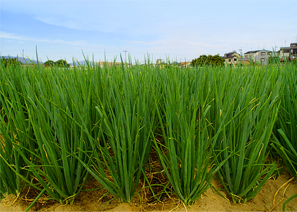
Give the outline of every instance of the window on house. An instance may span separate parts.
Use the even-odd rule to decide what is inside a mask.
[[[234,58],[234,61],[237,61],[237,58]]]
[[[264,63],[265,62],[265,58],[261,58],[261,62]]]
[[[231,62],[231,59],[229,59],[229,62]]]
[[[266,52],[261,52],[261,55],[266,55]]]

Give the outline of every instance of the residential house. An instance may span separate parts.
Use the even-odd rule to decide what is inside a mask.
[[[244,58],[246,58],[250,60],[254,63],[258,63],[260,64],[267,65],[269,63],[271,52],[272,54],[272,51],[266,50],[262,49],[264,50],[259,50],[249,51],[245,53],[244,54]]]
[[[281,62],[283,62],[290,59],[290,52],[291,48],[289,47],[281,47],[279,51],[277,52]]]
[[[243,64],[246,65],[250,65],[251,64],[251,60],[248,58],[241,58],[240,57],[239,62],[242,66]]]
[[[191,63],[192,62],[181,62],[180,65],[182,67],[190,67]]]
[[[163,60],[161,59],[157,59],[156,64],[163,64]]]
[[[296,60],[297,56],[297,43],[291,43],[290,46],[290,58],[294,60]]]
[[[227,65],[231,66],[232,65],[236,65],[241,57],[240,54],[239,54],[235,51],[227,53],[224,54],[225,63],[226,67]]]
[[[160,59],[157,59],[156,64],[154,64],[154,66],[159,67],[165,67],[166,63],[162,61],[164,60]]]

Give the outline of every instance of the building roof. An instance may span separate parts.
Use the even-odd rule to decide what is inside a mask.
[[[260,51],[265,51],[269,53],[273,52],[269,50],[261,49],[263,50],[257,50],[245,52],[244,54],[256,53]]]
[[[181,62],[180,65],[186,65],[192,62]]]
[[[289,47],[280,47],[280,50],[278,51],[283,51],[285,53],[289,53],[291,48]]]
[[[243,53],[246,54],[255,53],[260,50],[256,50],[254,51],[250,51]]]
[[[238,54],[239,55],[236,51],[232,51],[234,52],[225,53],[224,58],[226,59],[230,58],[237,57]],[[236,54],[237,54],[237,55],[233,55]]]

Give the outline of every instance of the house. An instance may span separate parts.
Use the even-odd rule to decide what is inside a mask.
[[[246,65],[250,65],[251,64],[251,60],[248,58],[241,58],[238,60],[241,65],[244,65],[242,64]]]
[[[275,56],[279,57],[280,61],[282,62],[286,61],[295,60],[297,57],[297,43],[292,43],[291,42],[290,47],[281,47],[279,51],[277,51],[277,55]]]
[[[291,43],[290,46],[290,58],[294,60],[296,60],[297,56],[297,43]]]
[[[163,60],[161,59],[157,59],[156,64],[163,64]]]
[[[157,59],[156,64],[153,64],[153,66],[158,67],[162,68],[160,67],[165,67],[166,65],[165,61],[164,63],[162,59]]]
[[[180,65],[182,67],[190,67],[191,63],[192,62],[181,62]]]
[[[290,59],[290,52],[291,48],[289,47],[281,47],[279,51],[277,52],[281,62],[282,62],[286,61]]]
[[[231,66],[232,64],[235,65],[239,62],[238,61],[241,57],[242,56],[235,51],[232,52],[226,53],[224,55],[225,63],[226,67],[227,65]]]
[[[272,54],[272,51],[266,50],[262,49],[264,50],[247,51],[249,52],[244,53],[244,58],[250,59],[253,63],[257,63],[261,64],[266,65],[269,63],[271,52]]]

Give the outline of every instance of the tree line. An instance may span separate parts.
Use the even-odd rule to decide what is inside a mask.
[[[209,66],[207,65],[219,66],[223,66],[224,64],[225,59],[221,57],[218,55],[213,55],[215,56],[210,55],[206,56],[208,55],[201,55],[200,57],[192,60],[191,63],[192,66],[202,66],[206,65]]]
[[[51,60],[49,60],[45,62],[44,63],[45,66],[48,67],[52,66],[65,67],[70,67],[70,63],[69,65],[66,60],[61,59],[55,62]]]
[[[7,67],[9,65],[22,65],[22,64],[21,62],[16,59],[18,58],[7,58],[4,57],[0,58],[0,64],[3,65],[5,66],[3,67]]]

